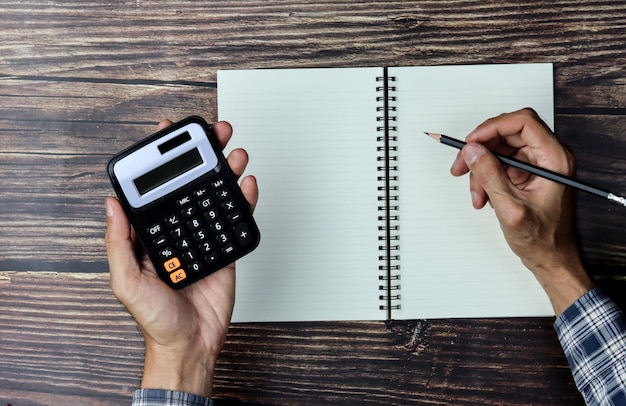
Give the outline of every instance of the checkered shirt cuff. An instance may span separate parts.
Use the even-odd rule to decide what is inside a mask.
[[[213,406],[213,403],[211,399],[201,396],[182,392],[156,389],[139,389],[134,392],[131,406]]]
[[[626,405],[626,322],[624,314],[602,289],[596,288],[584,295],[564,312],[556,321],[554,326],[572,371],[575,383],[587,403],[595,405]]]

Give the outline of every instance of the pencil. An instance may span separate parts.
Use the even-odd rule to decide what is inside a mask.
[[[626,206],[626,198],[575,179],[519,160],[496,153],[492,153],[504,164],[528,172],[532,174],[591,194],[597,196],[613,201],[623,206]],[[440,134],[432,133],[424,133],[441,143],[461,150],[466,144],[466,143],[457,139]]]

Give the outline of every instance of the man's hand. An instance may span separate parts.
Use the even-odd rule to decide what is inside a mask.
[[[152,264],[139,243],[119,202],[114,198],[109,198],[105,201],[107,218],[106,244],[110,271],[110,281],[113,292],[136,320],[144,336],[146,348],[144,371],[141,387],[146,388],[177,390],[209,397],[211,393],[214,369],[218,354],[223,346],[231,319],[235,293],[235,264],[230,265],[183,289],[173,290],[160,280]],[[247,153],[241,149],[234,149],[227,158],[232,170],[237,177],[242,176],[248,161]],[[258,189],[255,177],[249,176],[240,181],[242,192],[253,210],[258,198]],[[233,134],[231,126],[225,122],[214,123],[213,130],[223,149]],[[172,124],[169,120],[163,120],[156,129],[162,129]]]
[[[573,191],[562,185],[511,167],[504,167],[490,151],[497,152],[569,176],[575,174],[575,161],[571,154],[531,109],[525,109],[513,113],[500,115],[481,124],[466,138],[467,145],[459,153],[451,169],[452,175],[459,176],[470,171],[470,191],[474,208],[483,208],[488,201],[494,209],[509,246],[535,275],[550,298],[557,316],[593,286],[583,267],[574,233],[574,204]]]

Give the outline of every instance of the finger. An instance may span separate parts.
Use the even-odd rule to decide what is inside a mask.
[[[169,119],[165,119],[161,121],[160,121],[158,125],[157,126],[157,131],[161,130],[168,127],[173,124],[172,121],[168,120]]]
[[[496,209],[499,204],[504,204],[510,197],[513,192],[508,178],[499,160],[482,145],[475,143],[469,143],[462,149],[462,156],[471,172],[470,190],[472,195],[472,201],[475,208],[482,208],[489,200]]]
[[[518,149],[526,146],[521,136],[522,130],[538,119],[538,117],[532,109],[524,109],[511,113],[505,113],[487,120],[482,123],[471,132],[465,139],[466,143],[470,143],[474,142],[484,144],[491,152],[498,152],[504,155],[510,156],[515,154],[519,154]],[[451,168],[451,173],[456,176],[463,175],[469,170],[462,156],[461,152],[459,152]]]
[[[505,113],[487,120],[474,129],[466,138],[466,142],[478,142],[484,144],[490,142],[500,142],[500,137],[511,137],[507,140],[513,143],[520,142],[520,138],[522,131],[533,123],[538,121],[539,119],[535,112],[531,109],[525,109],[514,112]]]
[[[469,180],[470,192],[472,204],[474,208],[478,209],[482,209],[489,201],[489,197],[482,185],[474,174],[470,171]]]
[[[241,183],[241,189],[244,196],[250,206],[251,212],[254,212],[256,206],[258,201],[259,193],[256,177],[249,175],[244,178]]]
[[[564,149],[554,134],[532,109],[523,109],[515,112],[503,114],[488,120],[483,123],[467,136],[466,142],[476,142],[486,145],[490,150],[509,155],[516,154],[517,158],[562,173],[570,168],[566,165],[557,166],[568,161],[563,157]],[[557,153],[559,159],[554,158]]]
[[[213,124],[212,127],[213,133],[215,134],[221,149],[225,148],[231,137],[233,132],[232,127],[228,122],[224,121],[220,121]]]
[[[131,226],[118,200],[109,196],[105,202],[107,225],[105,240],[111,280],[111,285],[114,292],[118,297],[123,291],[122,287],[126,286],[132,282],[132,278],[139,276],[139,267],[134,252],[134,243],[131,237]]]
[[[233,149],[227,158],[229,166],[238,179],[243,173],[248,163],[249,159],[247,152],[243,149]]]
[[[457,154],[455,159],[451,167],[450,171],[453,176],[461,176],[465,174],[469,171],[469,169],[464,160],[461,152],[460,150]]]

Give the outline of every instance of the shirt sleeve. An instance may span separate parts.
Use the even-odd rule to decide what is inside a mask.
[[[213,403],[211,399],[202,396],[176,391],[153,389],[139,389],[134,392],[132,400],[131,406],[213,406]]]
[[[584,295],[557,318],[554,326],[572,372],[576,386],[583,396],[588,405],[626,405],[626,322],[624,314],[620,309],[605,293],[601,288],[596,288]]]

